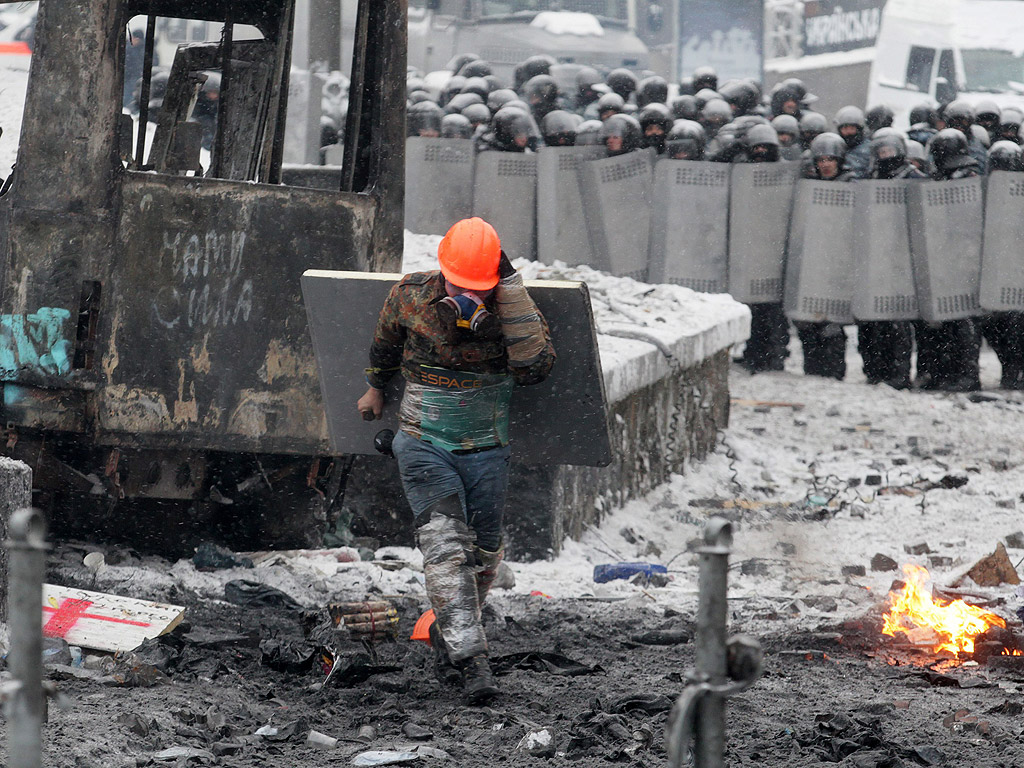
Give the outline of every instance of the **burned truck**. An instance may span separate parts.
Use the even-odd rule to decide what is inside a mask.
[[[335,191],[280,183],[295,0],[41,0],[16,169],[9,190],[0,200],[0,254],[2,258],[0,360],[5,453],[32,466],[37,505],[50,510],[56,530],[68,536],[105,534],[167,551],[187,552],[199,537],[217,535],[235,545],[317,543],[344,474],[332,458],[298,277],[308,268],[378,271],[398,269],[402,244],[406,0],[360,0],[343,168]],[[160,100],[153,99],[153,36],[158,18],[200,19],[224,24],[220,41],[179,46]],[[147,30],[137,119],[121,109],[128,26]],[[197,100],[210,77],[220,79],[212,131],[197,118]]]

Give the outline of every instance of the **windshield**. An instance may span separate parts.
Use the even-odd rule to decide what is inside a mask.
[[[1008,83],[1024,83],[1024,56],[1001,50],[965,49],[962,53],[965,78],[965,90],[972,92],[1006,92],[1014,90]]]
[[[627,0],[483,0],[482,7],[483,16],[492,16],[505,15],[518,12],[555,11],[565,11],[584,12],[613,19],[626,20],[627,16]]]

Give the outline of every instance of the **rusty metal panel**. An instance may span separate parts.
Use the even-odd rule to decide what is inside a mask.
[[[515,388],[512,402],[511,437],[515,459],[526,463],[606,466],[611,459],[606,400],[589,294],[584,283],[552,281],[526,281],[531,294],[547,320],[558,357],[550,377],[540,384]],[[363,422],[354,405],[367,388],[363,372],[379,312],[391,287],[402,276],[395,274],[375,274],[314,270],[302,276],[302,288],[316,353],[333,452],[351,454],[373,454],[373,436],[382,428],[397,429],[396,406],[400,397],[401,376],[394,377],[383,421]]]
[[[214,180],[129,174],[125,181],[118,250],[113,262],[100,324],[99,365],[102,385],[97,395],[97,421],[101,433],[130,434],[135,442],[150,446],[201,445],[208,449],[316,453],[327,449],[327,434],[298,278],[308,268],[325,266],[367,268],[370,234],[376,217],[372,197]]]

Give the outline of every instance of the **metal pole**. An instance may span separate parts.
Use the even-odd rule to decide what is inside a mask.
[[[722,518],[711,518],[705,530],[705,545],[699,549],[699,597],[697,617],[695,661],[697,675],[701,682],[720,688],[728,682],[727,656],[727,574],[732,535],[731,524]],[[725,696],[710,691],[698,701],[694,751],[694,768],[721,768],[724,764],[725,738]]]
[[[41,611],[46,552],[46,524],[41,512],[34,509],[19,509],[12,515],[9,525],[9,538],[4,545],[9,551],[9,621],[11,647],[8,658],[10,669],[17,685],[6,705],[9,738],[7,767],[12,768],[41,768],[41,727],[44,717],[45,700],[42,688],[42,634]]]

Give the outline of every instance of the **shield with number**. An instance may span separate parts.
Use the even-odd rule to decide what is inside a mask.
[[[853,277],[854,281],[853,314],[858,321],[892,321],[917,319],[919,314],[911,261],[908,221],[908,186],[923,182],[902,180],[890,181],[865,180],[856,182],[857,191],[854,220],[854,242],[856,257]]]

